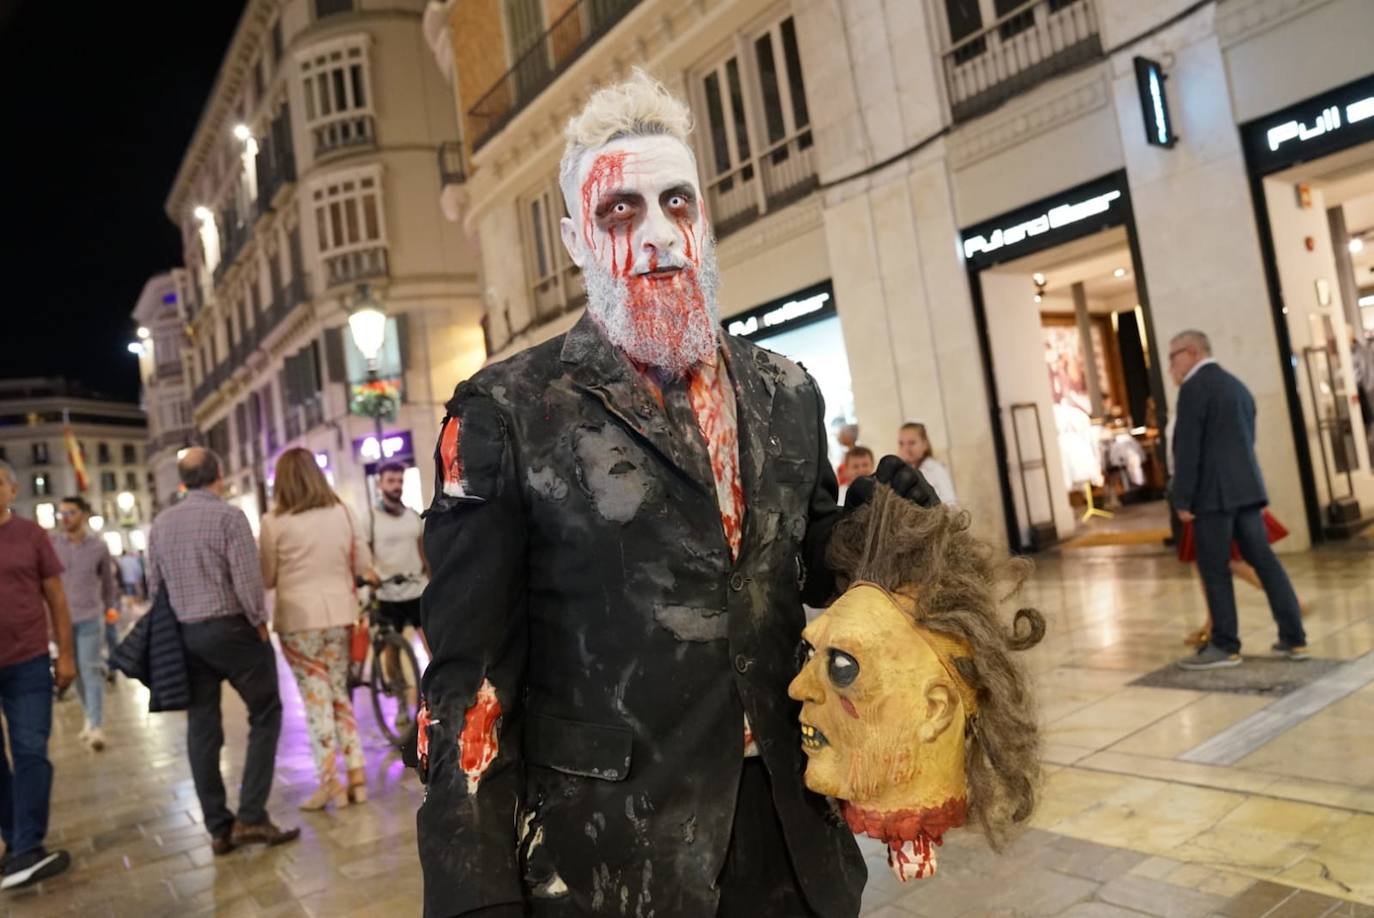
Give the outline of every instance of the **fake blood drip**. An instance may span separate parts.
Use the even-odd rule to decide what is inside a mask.
[[[889,849],[888,864],[901,882],[933,876],[937,867],[935,848],[941,845],[944,833],[965,824],[967,816],[967,801],[962,798],[951,798],[939,807],[883,812],[868,810],[849,802],[843,803],[842,812],[850,830],[857,834],[864,834],[887,843]]]
[[[466,776],[469,795],[475,795],[482,778],[498,754],[497,728],[502,714],[502,710],[494,688],[489,679],[484,678],[473,704],[465,711],[463,728],[458,739],[460,765]]]
[[[439,449],[442,468],[442,489],[444,494],[451,497],[461,497],[466,495],[460,448],[460,420],[454,416],[445,419],[441,432]]]

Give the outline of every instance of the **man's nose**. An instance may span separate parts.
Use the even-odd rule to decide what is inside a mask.
[[[824,691],[815,673],[815,667],[808,662],[788,686],[788,696],[795,701],[818,703],[824,703]]]
[[[679,233],[677,225],[658,207],[650,207],[642,229],[642,243],[645,250],[652,250],[660,254],[676,251],[679,245]]]

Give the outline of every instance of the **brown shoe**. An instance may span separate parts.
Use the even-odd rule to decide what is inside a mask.
[[[300,828],[295,828],[284,830],[278,827],[268,819],[256,824],[246,824],[236,820],[230,834],[230,843],[235,846],[259,843],[271,847],[294,841],[300,836]]]
[[[212,850],[214,855],[218,857],[226,855],[233,851],[237,847],[231,839],[230,833],[221,836],[212,838]]]

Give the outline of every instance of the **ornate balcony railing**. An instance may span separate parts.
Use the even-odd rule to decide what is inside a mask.
[[[791,137],[778,142],[761,153],[708,183],[707,190],[716,236],[722,238],[753,222],[765,213],[782,208],[810,194],[819,185],[814,159],[814,145],[811,131],[808,126]]]
[[[388,264],[387,249],[383,245],[368,248],[353,250],[338,254],[325,256],[323,260],[326,272],[326,284],[330,287],[343,286],[357,281],[388,276]]]
[[[312,128],[314,147],[316,157],[342,149],[375,145],[376,141],[374,118],[366,113],[335,119]]]
[[[468,113],[476,132],[473,138],[474,149],[478,149],[630,11],[641,0],[577,0],[552,26],[519,55],[513,66],[478,100]]]
[[[944,52],[942,62],[951,103],[953,120],[957,122],[976,117],[1044,81],[1103,56],[1094,0],[1029,0],[1002,16],[986,28],[964,37]]]

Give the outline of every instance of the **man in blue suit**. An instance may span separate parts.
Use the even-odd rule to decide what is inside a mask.
[[[1207,335],[1191,329],[1175,336],[1170,342],[1169,371],[1179,391],[1173,444],[1174,468],[1171,497],[1181,520],[1194,526],[1198,563],[1212,620],[1211,641],[1194,656],[1180,661],[1179,667],[1196,670],[1232,667],[1241,664],[1234,590],[1230,566],[1231,549],[1233,541],[1244,560],[1256,569],[1278,628],[1278,640],[1272,650],[1295,660],[1307,659],[1306,641],[1295,591],[1269,543],[1261,512],[1269,501],[1254,450],[1256,408],[1252,395],[1242,382],[1215,362]]]

